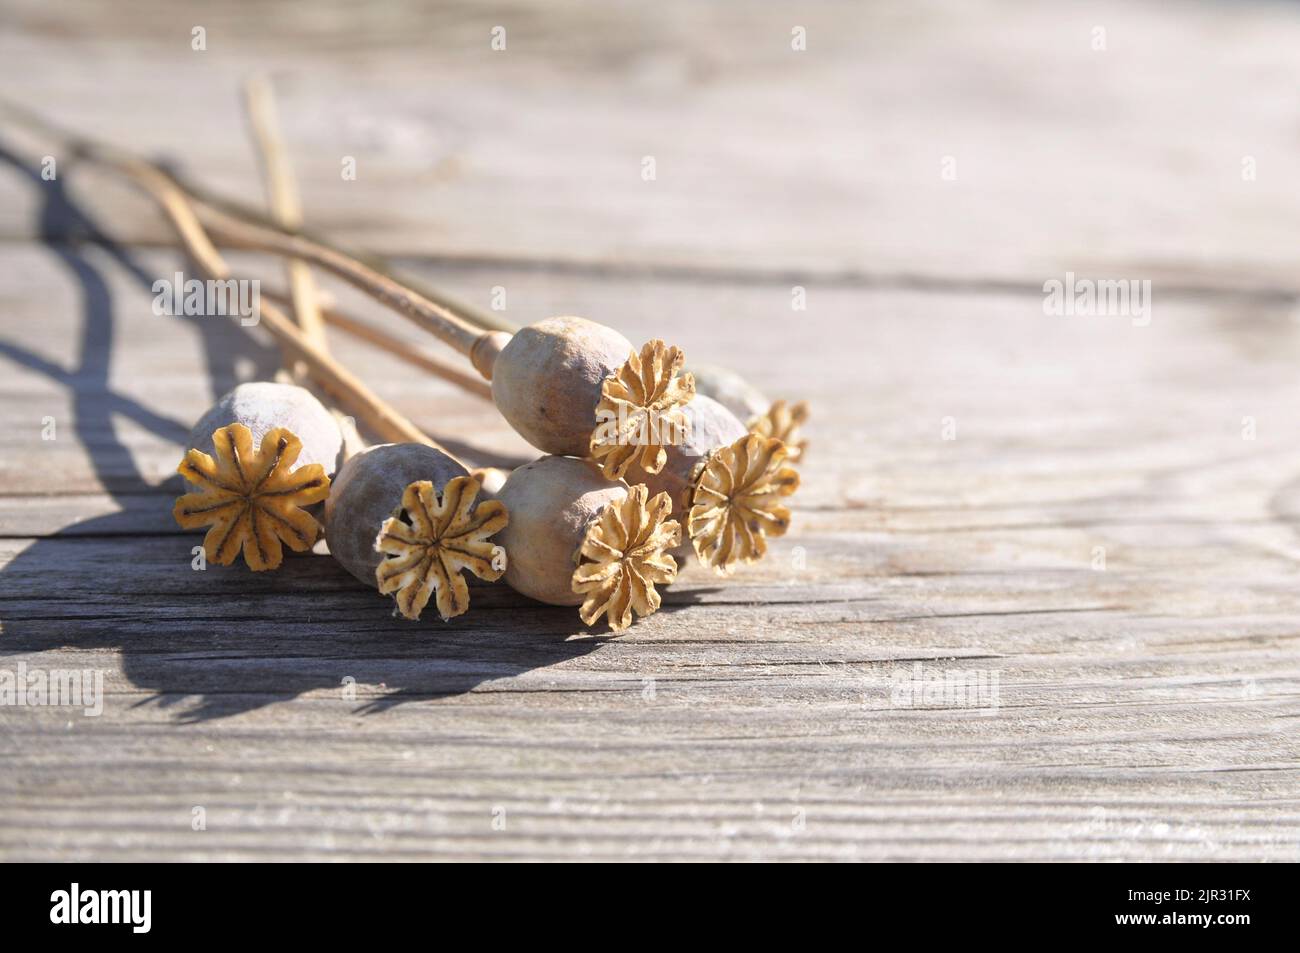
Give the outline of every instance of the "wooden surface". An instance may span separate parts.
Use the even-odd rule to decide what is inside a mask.
[[[90,169],[63,161],[55,183],[39,180],[40,140],[0,130],[0,667],[103,671],[105,712],[0,706],[0,859],[977,859],[1300,860],[1300,441],[1300,313],[1296,272],[1300,10],[1280,4],[800,4],[509,5],[230,4],[218,12],[170,4],[0,3],[0,89],[54,119],[171,160],[191,180],[256,201],[261,193],[239,110],[238,81],[254,66],[271,65],[310,225],[397,256],[418,277],[483,306],[504,286],[512,321],[576,312],[750,371],[772,393],[809,399],[816,415],[793,528],[765,562],[723,582],[692,566],[655,616],[617,638],[497,586],[476,586],[471,614],[451,624],[402,622],[327,557],[296,558],[274,576],[189,565],[198,538],[170,520],[179,442],[216,393],[273,372],[279,356],[266,339],[218,319],[154,317],[149,284],[183,266],[149,203]],[[334,334],[335,350],[402,410],[475,462],[520,462],[529,449],[482,403]],[[1154,281],[1153,319],[1045,316],[1041,284],[1064,273]],[[894,674],[996,673],[996,710],[900,703]],[[330,282],[337,300],[409,337],[416,333]],[[235,265],[278,284],[280,268],[235,255]],[[507,52],[488,49],[493,25],[507,25]],[[807,287],[808,310],[791,312],[791,286]],[[207,26],[207,52],[189,49],[194,24]],[[790,51],[795,24],[807,25],[808,51]],[[343,155],[358,159],[356,182],[338,176]],[[644,155],[656,156],[657,180],[641,180]],[[1107,50],[1091,50],[1093,26],[1105,25]],[[1242,180],[1242,157],[1257,157],[1258,178]]]

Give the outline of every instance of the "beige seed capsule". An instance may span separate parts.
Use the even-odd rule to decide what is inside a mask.
[[[745,436],[748,431],[734,414],[716,400],[698,394],[684,410],[688,423],[682,442],[666,448],[666,464],[657,474],[635,473],[632,478],[645,484],[651,493],[667,492],[672,501],[674,518],[684,521],[689,513],[696,482],[709,455],[717,449]]]
[[[335,417],[311,392],[299,386],[274,382],[247,382],[239,385],[222,396],[200,419],[191,431],[187,447],[211,455],[214,451],[213,434],[219,428],[238,422],[248,428],[254,445],[259,445],[268,432],[276,428],[289,429],[302,444],[296,466],[320,464],[327,476],[333,477],[342,462],[344,437]]]
[[[550,455],[514,470],[497,496],[510,510],[511,520],[499,539],[511,554],[505,581],[522,594],[552,605],[580,605],[579,615],[589,627],[605,616],[613,632],[625,630],[637,615],[647,616],[659,609],[660,597],[655,587],[672,583],[678,567],[667,551],[680,544],[680,524],[668,518],[672,505],[664,493],[651,498],[644,486],[628,487],[625,483],[608,479],[591,461]]]
[[[681,411],[695,393],[691,375],[680,373],[685,358],[680,350],[653,339],[637,351],[625,337],[607,326],[576,317],[557,317],[524,327],[503,343],[504,335],[495,332],[480,339],[483,346],[474,356],[475,366],[491,379],[494,402],[507,421],[534,446],[550,454],[594,458],[608,477],[619,480],[634,463],[651,473],[663,465],[662,448],[681,425]]]
[[[505,550],[488,539],[506,525],[509,514],[500,502],[488,500],[475,505],[479,485],[461,465],[441,451],[421,444],[386,444],[373,447],[349,459],[338,474],[325,509],[326,536],[332,555],[359,580],[395,598],[397,614],[416,621],[431,597],[444,621],[464,613],[469,608],[469,595],[462,569],[490,581],[500,578],[507,562]]]
[[[744,423],[767,412],[771,402],[762,392],[734,371],[720,365],[692,363],[689,369],[695,380],[697,394],[709,397],[721,404]]]
[[[192,431],[185,456],[177,469],[194,489],[176,500],[173,516],[184,529],[208,528],[203,545],[207,560],[227,566],[241,554],[253,571],[273,570],[282,564],[284,545],[297,552],[307,552],[315,542],[320,530],[316,519],[343,451],[343,436],[333,415],[306,389],[286,384],[259,382],[238,385],[206,412]]]
[[[522,328],[510,338],[490,370],[494,402],[507,421],[530,443],[544,453],[586,457],[604,380],[616,373],[633,349],[631,342],[612,328],[578,317],[553,317]]]
[[[766,553],[766,537],[783,535],[789,527],[790,513],[781,501],[794,492],[800,482],[797,473],[785,464],[788,454],[781,441],[749,433],[732,412],[710,397],[697,395],[685,409],[690,425],[688,435],[679,445],[667,447],[667,463],[658,474],[639,474],[634,479],[643,480],[650,493],[665,492],[673,502],[673,515],[687,527],[685,543],[672,553],[682,564],[687,546],[700,560],[720,574],[729,574],[738,563],[755,561]]]
[[[692,365],[697,395],[704,395],[715,399],[733,413],[750,431],[779,439],[786,445],[789,462],[800,462],[807,448],[808,441],[800,437],[799,430],[809,419],[809,407],[803,400],[792,404],[783,400],[771,401],[756,388],[734,371],[717,365]]]

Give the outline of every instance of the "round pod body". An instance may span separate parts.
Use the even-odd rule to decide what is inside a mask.
[[[630,341],[616,331],[598,323],[576,317],[555,317],[524,327],[513,336],[496,357],[490,372],[494,402],[510,425],[533,446],[549,454],[585,457],[589,454],[591,437],[596,425],[596,412],[605,378],[616,373],[634,350]]]
[[[696,394],[709,397],[721,404],[741,421],[747,422],[766,413],[772,403],[765,395],[735,372],[727,368],[710,364],[699,364],[689,368],[695,379]]]
[[[371,587],[377,587],[376,570],[385,556],[375,550],[376,539],[386,519],[401,510],[404,491],[411,483],[428,480],[440,491],[455,476],[468,476],[468,470],[444,453],[425,444],[379,444],[352,457],[343,465],[333,483],[325,508],[324,521],[326,538],[332,555],[356,578]]]
[[[569,457],[549,456],[515,469],[496,495],[510,513],[510,523],[498,533],[497,540],[510,554],[504,578],[515,591],[550,605],[580,605],[585,597],[573,591],[572,580],[587,527],[610,502],[623,500],[628,494],[627,484],[607,479],[598,467],[589,461]]]
[[[711,452],[744,436],[748,431],[732,412],[714,399],[697,394],[684,409],[688,423],[685,437],[680,443],[665,446],[667,460],[661,471],[655,475],[638,471],[634,482],[644,482],[651,495],[666,491],[673,503],[672,517],[683,520],[689,510],[697,472]]]
[[[344,439],[337,420],[311,392],[298,386],[273,382],[252,382],[239,385],[221,397],[203,416],[191,431],[186,447],[214,455],[213,433],[220,428],[236,423],[245,425],[251,433],[253,447],[258,449],[265,434],[278,427],[290,430],[301,442],[302,448],[294,465],[295,469],[312,464],[321,464],[327,476],[333,477],[342,462]]]
[[[646,485],[651,496],[666,491],[673,503],[672,517],[685,526],[690,511],[696,478],[710,453],[745,436],[749,432],[730,410],[714,399],[697,394],[684,409],[689,424],[685,438],[680,444],[665,446],[667,458],[665,465],[658,474],[639,473],[636,479]],[[692,552],[691,542],[684,537],[682,544],[670,552],[682,565]]]

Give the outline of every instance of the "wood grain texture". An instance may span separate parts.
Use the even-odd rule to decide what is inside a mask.
[[[57,22],[38,5],[7,2],[12,28],[0,35],[4,89],[90,130],[174,155],[203,183],[256,196],[255,166],[239,128],[237,84],[256,54],[272,50],[310,223],[397,254],[420,279],[482,305],[503,286],[514,322],[576,312],[744,369],[774,394],[808,398],[815,411],[793,528],[765,561],[723,582],[693,565],[665,595],[665,609],[617,638],[497,586],[474,584],[472,612],[452,623],[406,623],[325,556],[292,557],[276,575],[190,565],[199,538],[170,521],[180,441],[217,392],[273,372],[279,356],[265,335],[213,318],[155,317],[150,284],[182,267],[145,203],[77,168],[50,184],[35,177],[39,143],[0,138],[0,505],[0,667],[102,671],[105,712],[0,705],[0,859],[430,859],[1300,860],[1300,443],[1300,328],[1294,304],[1294,188],[1271,176],[1293,166],[1297,11],[1274,5],[1102,6],[1082,17],[1063,5],[807,6],[810,51],[793,64],[786,13],[751,5],[417,7],[363,15],[351,4],[207,13],[209,51],[191,54],[185,6],[129,5],[112,17],[73,4]],[[531,452],[484,404],[340,334],[330,347],[389,401],[472,463],[520,462]],[[1069,267],[1156,280],[1152,319],[1045,316],[1039,285]],[[999,704],[990,710],[899,698],[896,675],[996,674]],[[337,302],[415,343],[418,333],[327,279]],[[1249,192],[1238,175],[1242,139],[1271,159]],[[639,157],[672,145],[652,196],[641,190]],[[964,144],[957,188],[940,191],[937,159]],[[366,171],[344,189],[331,180],[345,143]],[[276,278],[276,263],[233,254],[236,271]],[[1087,48],[1094,19],[1109,29],[1105,66]],[[509,54],[493,59],[486,31],[509,22]],[[807,286],[808,310],[790,311],[793,283]],[[167,122],[131,105],[146,89]]]
[[[247,144],[237,90],[251,71],[272,70],[308,219],[317,227],[378,251],[492,261],[507,259],[604,267],[773,272],[847,282],[1038,285],[1063,270],[1151,277],[1168,286],[1297,290],[1291,224],[1300,214],[1294,117],[1300,109],[1300,12],[1276,3],[1206,3],[1172,13],[1161,2],[1037,3],[813,0],[798,4],[660,2],[479,4],[403,0],[378,11],[347,2],[191,4],[142,0],[112,6],[69,0],[53,12],[43,0],[5,0],[8,26],[0,38],[6,96],[37,105],[57,120],[167,159],[208,187],[254,199],[257,166]],[[81,185],[81,198],[114,211],[123,237],[160,242],[167,233],[146,205],[94,179]],[[31,235],[31,195],[0,205],[0,235]],[[506,28],[507,50],[489,48],[494,25]],[[790,49],[795,25],[807,29],[807,51]],[[344,156],[356,159],[356,180],[340,177]],[[643,157],[656,159],[656,180],[642,180]],[[192,50],[193,28],[206,29],[206,50]],[[955,159],[956,180],[941,177],[944,157]],[[1097,26],[1105,29],[1105,51],[1092,49]],[[1242,180],[1246,157],[1255,159],[1255,179]]]

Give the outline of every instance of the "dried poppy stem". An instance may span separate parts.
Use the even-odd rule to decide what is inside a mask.
[[[165,172],[153,164],[111,147],[70,134],[20,106],[0,99],[0,108],[21,124],[57,141],[72,154],[81,156],[111,168],[135,182],[155,199],[169,218],[188,254],[211,280],[226,280],[231,274],[230,269],[208,236],[192,205],[190,196]],[[278,342],[287,343],[306,364],[315,381],[341,406],[385,440],[420,443],[435,447],[440,446],[404,416],[374,393],[358,378],[302,334],[290,318],[273,305],[262,304],[261,322]]]
[[[784,441],[790,463],[801,460],[808,442],[799,438],[798,431],[808,418],[808,406],[802,401],[791,405],[782,400],[770,401],[733,371],[703,364],[694,375],[698,392],[716,398],[744,422],[749,431]],[[654,416],[657,424],[671,426],[679,422],[680,412],[670,406],[666,412],[651,408],[649,400],[640,405],[627,399],[626,384],[635,385],[641,366],[624,365],[618,372],[623,380],[614,382],[615,394],[604,394],[596,412],[612,418],[623,404],[630,413],[624,415],[621,430],[630,431],[645,425],[647,417]],[[354,328],[355,333],[411,363],[480,396],[492,397],[492,390],[483,388],[480,382],[444,363],[431,362],[406,350],[404,346],[394,347],[395,339],[379,340],[383,333],[352,321],[344,316],[331,316],[331,323]],[[650,459],[663,454],[663,447],[638,445],[615,434],[616,439],[594,443],[589,452],[605,466],[610,477],[623,478],[630,462],[637,455]],[[390,274],[377,267],[368,279],[354,268],[353,283],[379,296],[375,288],[364,283],[381,277],[396,283]],[[281,241],[266,233],[259,242],[248,236],[249,246],[284,253]],[[525,427],[516,427],[537,446],[556,452],[578,452],[552,447],[534,438]],[[308,239],[321,252],[334,252],[346,260],[352,257],[324,243]],[[457,315],[483,327],[482,315],[466,310]],[[670,348],[664,356],[681,364],[679,349]],[[498,321],[494,326],[519,330]],[[574,419],[583,420],[580,412]],[[658,472],[647,466],[647,472]]]
[[[428,299],[356,259],[298,235],[290,235],[269,227],[248,223],[208,206],[205,215],[209,229],[226,244],[246,249],[272,253],[308,261],[337,275],[409,319],[472,360],[484,377],[490,378],[490,365],[478,357],[489,335],[480,328],[444,306]]]
[[[608,476],[617,479],[625,476],[630,464],[638,461],[648,474],[663,469],[665,449],[660,446],[641,447],[626,436],[649,423],[681,427],[683,419],[680,407],[671,407],[667,414],[653,410],[653,400],[623,399],[636,396],[642,366],[653,360],[653,355],[643,351],[639,361],[634,359],[619,370],[619,378],[604,387],[597,414],[609,420],[625,409],[613,439],[591,443],[591,454],[605,469]],[[697,391],[716,398],[744,422],[748,430],[766,438],[776,437],[786,445],[787,460],[798,462],[806,451],[807,441],[798,438],[799,427],[807,421],[808,409],[805,401],[790,405],[782,400],[771,402],[739,375],[722,367],[702,366],[695,376]],[[480,393],[470,376],[459,374],[446,365],[423,368],[468,389]],[[664,355],[680,369],[683,359],[679,349],[671,348]],[[761,531],[755,530],[759,546],[738,547],[761,553]],[[295,227],[300,223],[277,221],[282,226]],[[721,558],[728,566],[733,557],[729,553]],[[405,350],[394,350],[399,356],[408,356]],[[777,524],[767,521],[774,529]]]
[[[415,349],[407,342],[365,321],[359,320],[335,308],[321,305],[320,313],[325,323],[400,359],[405,362],[445,380],[474,395],[489,401],[493,399],[490,385],[480,377],[463,370],[449,361],[422,350]],[[291,301],[290,296],[282,291],[262,289],[262,297],[286,305]]]
[[[262,303],[260,321],[277,340],[287,345],[307,366],[312,376],[335,401],[386,440],[420,443],[437,448],[436,442],[370,390],[363,382],[305,336],[287,315],[271,304]],[[230,269],[205,232],[186,196],[167,177],[148,164],[134,160],[121,160],[113,164],[153,196],[170,219],[188,253],[209,279],[224,280],[231,276]]]
[[[560,317],[537,322],[514,333],[488,331],[348,255],[304,238],[245,221],[207,205],[208,226],[229,244],[304,259],[335,273],[442,339],[468,358],[482,377],[493,382],[493,401],[509,423],[534,446],[547,453],[599,457],[607,477],[619,478],[634,457],[625,448],[636,447],[642,468],[655,473],[663,464],[662,448],[668,440],[660,430],[672,430],[679,410],[695,393],[692,375],[680,372],[684,356],[656,340],[637,352],[628,340],[612,328],[580,318]],[[174,179],[152,165],[75,138],[71,148],[121,169],[149,170],[156,188],[165,187],[170,200],[195,216],[186,200],[192,198]],[[26,121],[48,131],[49,124],[29,116]],[[658,427],[660,419],[671,426]]]
[[[664,465],[663,449],[680,424],[681,410],[695,392],[692,376],[681,372],[685,358],[679,349],[654,339],[637,352],[619,332],[598,323],[575,317],[550,318],[525,327],[514,334],[487,332],[360,262],[306,239],[242,221],[208,207],[208,219],[213,231],[227,242],[240,247],[305,259],[330,271],[417,323],[469,357],[476,370],[492,383],[492,399],[507,421],[534,446],[550,454],[596,457],[608,477],[619,480],[634,460],[652,474]]]
[[[173,179],[196,201],[208,208],[217,210],[247,222],[273,228],[285,233],[305,238],[320,246],[365,264],[377,272],[401,284],[485,330],[512,333],[518,330],[518,326],[494,314],[455,299],[404,274],[399,275],[396,270],[383,256],[361,250],[349,250],[321,235],[303,227],[288,228],[280,225],[273,218],[242,202],[212,192],[178,175],[173,175]]]
[[[251,128],[260,159],[272,218],[279,227],[292,230],[302,226],[302,211],[300,194],[279,126],[270,82],[263,76],[254,76],[245,84],[245,101]],[[304,335],[323,350],[328,349],[323,319],[320,312],[315,281],[307,263],[299,259],[290,259],[286,264],[293,314]]]
[[[634,463],[646,472],[648,481],[669,491],[670,508],[681,514],[697,556],[720,573],[729,573],[737,562],[753,562],[766,552],[765,535],[782,536],[789,524],[789,511],[779,502],[798,486],[798,475],[783,463],[800,459],[807,445],[795,435],[808,416],[805,402],[789,406],[783,401],[769,402],[749,382],[725,368],[705,368],[699,384],[702,393],[713,393],[723,404],[709,408],[708,396],[685,405],[688,412],[698,406],[706,424],[688,446],[670,445],[672,463],[665,469],[669,454],[662,446],[640,446],[638,441],[625,438],[650,424],[674,426],[684,434],[687,417],[671,394],[650,394],[647,384],[660,378],[664,366],[670,368],[663,382],[670,383],[685,359],[675,347],[656,354],[654,341],[603,384],[597,415],[614,426],[616,439],[591,442],[591,453],[610,478],[620,479]],[[609,615],[626,626],[630,618],[610,610]],[[446,378],[443,367],[431,370]],[[660,396],[667,411],[659,411]]]
[[[597,457],[607,477],[620,479],[635,459],[650,474],[664,465],[663,448],[680,422],[680,408],[688,403],[695,390],[692,376],[681,371],[685,355],[656,339],[637,352],[621,334],[595,322],[569,317],[547,319],[510,334],[484,331],[362,263],[303,238],[243,222],[224,213],[208,209],[212,229],[230,243],[252,249],[303,258],[338,275],[431,332],[470,358],[476,370],[492,383],[492,399],[509,423],[534,446],[548,453]]]
[[[492,391],[483,380],[431,355],[413,350],[404,342],[373,326],[356,320],[321,303],[309,263],[301,259],[289,259],[286,263],[289,285],[289,295],[263,292],[269,297],[290,307],[302,331],[323,349],[327,349],[325,323],[330,324],[420,369],[447,380],[472,393],[490,400]],[[303,219],[299,190],[278,121],[271,85],[265,76],[257,75],[245,84],[245,100],[253,135],[261,161],[271,212],[265,223],[295,234],[302,229]]]

